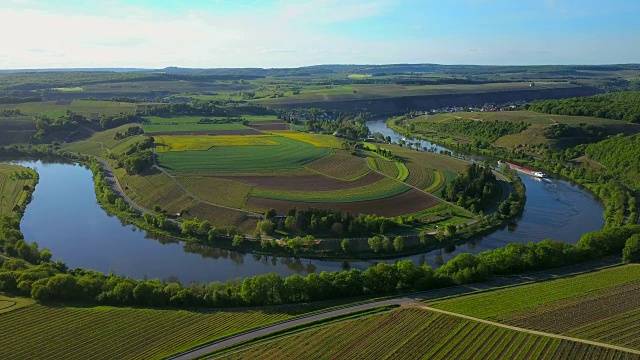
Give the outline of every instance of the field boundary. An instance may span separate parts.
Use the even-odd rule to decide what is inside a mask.
[[[153,159],[153,163],[152,167],[158,170],[166,176],[187,195],[193,199],[201,203],[216,207],[232,210],[238,211],[257,218],[263,219],[263,215],[261,214],[245,210],[216,204],[205,201],[195,196],[190,192],[178,181],[171,175],[162,168],[156,164],[156,154],[155,143],[152,148],[154,153],[152,155]]]
[[[427,310],[443,314],[457,317],[490,325],[516,331],[527,333],[534,335],[542,336],[583,343],[588,345],[592,345],[630,353],[640,355],[640,350],[632,349],[620,346],[603,343],[557,334],[522,328],[514,326],[491,321],[453,312],[430,307],[426,305],[420,305],[417,307]]]

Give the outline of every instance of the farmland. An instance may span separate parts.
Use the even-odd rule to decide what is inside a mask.
[[[189,133],[214,132],[219,131],[242,130],[250,130],[250,128],[239,123],[219,124],[203,124],[192,123],[188,124],[173,124],[143,125],[141,126],[144,131],[151,134],[158,133]]]
[[[352,181],[366,175],[372,171],[367,167],[362,158],[358,157],[352,156],[345,152],[336,152],[313,162],[307,164],[305,167],[321,174],[329,177],[347,181]]]
[[[19,109],[22,114],[33,116],[38,115],[44,115],[55,118],[66,114],[68,110],[91,118],[91,114],[101,114],[112,115],[122,113],[134,113],[137,107],[137,104],[119,102],[86,100],[74,100],[70,102],[57,102],[53,101],[47,102],[37,102],[5,105],[5,104],[0,105],[0,110],[8,110]]]
[[[133,359],[158,359],[221,337],[269,323],[289,318],[307,311],[306,306],[257,309],[214,311],[155,310],[146,309],[103,307],[81,307],[32,305],[3,313],[0,309],[0,331],[3,335],[0,340],[0,358],[7,359],[29,358],[50,359],[122,358]],[[51,335],[52,329],[56,329],[56,336]]]
[[[212,203],[237,208],[243,207],[251,191],[252,187],[244,183],[235,181],[215,178],[208,176],[179,176],[175,178],[192,194],[200,199]],[[219,190],[224,188],[224,192]]]
[[[318,159],[331,153],[331,148],[317,147],[308,143],[284,137],[277,136],[269,139],[277,142],[278,146],[269,147],[267,152],[262,146],[222,147],[217,147],[207,151],[187,151],[158,153],[159,164],[171,172],[179,173],[194,172],[229,173],[286,172],[298,169],[310,162]]]
[[[584,358],[588,356],[605,359],[634,358],[632,355],[619,351],[571,341],[540,336],[498,327],[417,308],[407,308],[318,328],[270,342],[260,344],[242,351],[229,353],[224,359],[243,359],[247,358],[276,359],[295,358],[302,353],[309,359],[322,359],[326,358],[339,359],[370,359],[465,358],[527,359]]]
[[[355,202],[380,199],[395,196],[407,191],[411,188],[391,179],[385,178],[372,184],[356,188],[342,189],[330,191],[282,191],[254,189],[250,195],[254,197],[279,200],[286,200],[298,202],[327,202],[331,203],[338,202]]]
[[[640,349],[640,345],[637,341],[640,334],[636,325],[640,317],[640,265],[630,265],[566,279],[526,286],[441,302],[434,305],[435,307],[476,317],[494,320],[518,326],[544,331],[571,335],[577,337]]]
[[[280,144],[276,141],[272,140],[270,136],[263,135],[231,136],[185,136],[155,136],[156,152],[184,151],[205,151],[215,147],[242,146],[276,146]]]
[[[20,166],[7,164],[0,164],[0,215],[10,215],[15,205],[22,206],[27,199],[27,194],[23,187],[27,186],[32,188],[35,186],[37,175],[34,171]]]

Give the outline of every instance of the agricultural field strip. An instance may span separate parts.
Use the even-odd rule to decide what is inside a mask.
[[[527,329],[495,322],[458,313],[448,311],[424,305],[420,308],[448,315],[454,316],[503,328],[527,333],[542,336],[578,342],[590,345],[598,346],[630,353],[640,355],[640,350],[632,349],[620,346],[583,339],[562,335]]]
[[[207,151],[214,147],[243,146],[279,146],[278,142],[269,139],[274,137],[267,135],[246,135],[242,136],[224,135],[215,136],[201,135],[176,135],[170,136],[164,135],[154,136],[155,147],[157,152],[196,151]]]
[[[226,336],[253,327],[257,324],[267,324],[288,319],[292,316],[285,313],[270,314],[259,311],[236,312],[228,311],[201,313],[177,311],[106,308],[99,307],[94,309],[54,307],[50,308],[38,305],[33,305],[1,315],[0,328],[3,328],[3,339],[17,345],[0,347],[0,357],[7,358],[32,357],[27,354],[39,353],[38,358],[56,358],[83,359],[96,356],[101,353],[119,358],[159,358],[177,350],[189,348],[199,343]],[[65,329],[52,339],[48,334],[47,328]],[[86,338],[78,337],[75,331],[95,334]],[[136,329],[141,327],[148,330],[141,332]],[[110,343],[114,346],[105,346],[105,342]]]
[[[640,265],[627,265],[603,270],[596,273],[580,275],[575,277],[560,279],[556,281],[539,283],[520,287],[442,301],[432,306],[442,309],[457,312],[476,317],[501,321],[507,314],[528,309],[533,309],[542,305],[584,294],[590,292],[636,281],[640,276]]]
[[[503,317],[502,320],[513,325],[558,333],[569,333],[577,329],[596,322],[640,309],[640,280],[631,282],[573,297],[548,303],[535,308],[510,313]]]
[[[370,173],[372,170],[367,167],[362,158],[337,152],[334,149],[334,152],[326,156],[305,165],[305,168],[319,174],[341,180],[348,181],[356,180]]]
[[[568,335],[626,346],[640,349],[640,308],[639,310],[627,312],[620,315],[589,324],[568,333]]]
[[[308,202],[332,202],[336,203],[347,202],[355,202],[382,199],[398,195],[409,190],[411,186],[384,178],[372,184],[354,188],[325,191],[291,191],[269,190],[254,188],[251,193],[252,197],[281,200]]]
[[[428,192],[413,185],[400,181],[397,179],[377,170],[371,166],[371,163],[367,162],[367,164],[371,169],[372,170],[377,172],[388,178],[395,180],[393,181],[398,181],[417,190],[422,193],[434,199],[438,202],[442,202],[443,200],[437,197],[433,194]],[[449,203],[451,205],[460,209],[461,209],[466,212],[468,210],[466,210],[459,206],[458,205]],[[474,219],[473,219],[466,223],[470,225],[478,221]]]
[[[217,147],[207,151],[190,151],[157,153],[159,163],[164,167],[175,172],[246,173],[256,173],[263,174],[269,172],[283,172],[303,169],[304,165],[330,154],[334,150],[326,147],[318,147],[305,142],[280,136],[274,136],[268,140],[276,141],[279,145],[266,148],[262,146]]]
[[[195,359],[215,351],[249,340],[293,327],[313,322],[377,307],[396,304],[401,305],[413,304],[417,301],[433,300],[448,296],[469,294],[481,290],[490,290],[497,286],[511,286],[517,288],[529,285],[532,281],[559,280],[558,277],[564,278],[571,277],[577,272],[597,269],[617,264],[619,259],[610,257],[578,265],[544,271],[522,274],[517,277],[499,278],[491,282],[456,286],[447,288],[432,290],[384,299],[366,303],[348,306],[338,309],[325,311],[307,316],[300,316],[276,324],[250,330],[243,333],[230,336],[201,346],[182,353],[170,359]]]
[[[257,213],[246,210],[234,208],[232,207],[221,205],[216,204],[205,201],[197,197],[190,192],[177,180],[171,175],[162,168],[154,164],[153,167],[159,170],[171,180],[177,186],[186,194],[193,199],[200,202],[211,206],[218,207],[241,212],[252,215],[258,217],[262,217],[262,215]]]
[[[362,358],[369,359],[392,358],[431,358],[436,356],[444,358],[456,358],[462,356],[473,358],[531,358],[550,357],[562,343],[572,348],[576,346],[573,339],[562,339],[544,334],[535,334],[517,329],[510,329],[474,319],[464,319],[454,314],[444,314],[421,306],[399,309],[386,314],[376,314],[311,328],[303,331],[250,345],[220,356],[224,358],[245,358],[258,357],[268,359],[290,358],[301,352],[305,353],[307,358]],[[616,351],[624,350],[595,344],[583,343],[588,346],[595,346]],[[384,334],[397,334],[401,339],[381,335]],[[439,339],[436,343],[432,342],[422,343],[430,339]],[[587,353],[594,348],[586,348]]]

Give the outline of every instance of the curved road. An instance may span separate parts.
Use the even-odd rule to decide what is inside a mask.
[[[501,277],[496,277],[489,282],[465,285],[409,294],[336,309],[310,315],[298,317],[292,319],[246,331],[217,340],[169,358],[183,360],[194,359],[224,348],[279,331],[321,320],[387,305],[411,305],[421,301],[454,295],[469,293],[479,290],[551,279],[576,273],[591,270],[618,263],[620,258],[610,257],[588,263],[581,264],[559,269],[533,273]]]

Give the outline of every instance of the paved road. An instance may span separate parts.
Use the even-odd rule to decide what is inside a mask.
[[[620,258],[611,257],[592,262],[559,269],[545,271],[512,276],[498,277],[489,282],[466,285],[415,293],[347,307],[306,316],[299,317],[274,324],[261,327],[220,339],[175,356],[168,359],[178,359],[182,360],[193,359],[224,348],[278,331],[288,329],[292,327],[330,318],[337,316],[388,305],[411,305],[421,301],[448,296],[468,293],[479,290],[502,286],[522,284],[526,282],[545,280],[615,264],[619,262]]]

